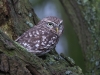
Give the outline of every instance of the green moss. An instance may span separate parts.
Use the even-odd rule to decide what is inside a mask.
[[[93,74],[99,75],[100,73],[96,74],[98,71],[99,70],[93,70],[98,68],[97,67],[95,64],[97,64],[97,60],[99,63],[100,61],[98,61],[100,58],[99,49],[100,51],[100,45],[99,47],[100,43],[100,40],[99,42],[100,38],[100,22],[99,24],[100,20],[100,0],[77,0],[77,2],[80,6],[80,8],[82,12],[84,17],[88,24],[88,29],[92,36],[91,39],[92,37],[91,45],[89,45],[86,51],[86,56],[88,60],[87,61],[86,66],[87,64],[87,70],[88,68],[90,73],[92,70],[93,73],[91,74],[95,73]],[[89,73],[87,74],[89,75]]]

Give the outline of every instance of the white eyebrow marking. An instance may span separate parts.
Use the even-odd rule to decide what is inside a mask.
[[[62,23],[64,21],[62,20],[59,22]]]
[[[44,18],[43,21],[50,22],[54,24],[54,25],[58,25],[56,23],[51,21],[52,20],[48,20],[47,18]]]

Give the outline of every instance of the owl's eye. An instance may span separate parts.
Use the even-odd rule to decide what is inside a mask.
[[[61,27],[62,27],[62,23],[58,26]]]
[[[53,26],[53,23],[49,22],[48,23],[49,26]]]

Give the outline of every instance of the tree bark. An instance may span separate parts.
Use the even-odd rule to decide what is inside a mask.
[[[38,20],[36,14],[35,14],[33,9],[30,3],[29,4],[29,0],[0,0],[0,75],[83,75],[82,70],[77,66],[75,64],[70,57],[65,57],[62,53],[60,56],[53,50],[45,55],[41,57],[37,57],[37,56],[26,51],[26,49],[24,48],[16,42],[14,40],[19,36],[25,31],[31,27],[33,27],[33,25],[37,24]]]
[[[82,48],[82,49],[84,56],[86,68],[86,75],[94,75],[92,74],[99,75],[100,73],[100,68],[99,70],[100,64],[100,45],[99,47],[100,43],[100,29],[99,18],[99,14],[100,14],[98,10],[99,10],[99,5],[100,1],[88,0],[82,0],[84,1],[80,0],[59,0],[64,8],[66,13],[66,15],[67,13],[69,17],[75,31],[76,32],[79,39],[79,42]]]

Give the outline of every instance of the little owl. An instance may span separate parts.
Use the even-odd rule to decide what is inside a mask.
[[[55,48],[55,47],[58,42],[59,38],[61,36],[63,29],[63,27],[62,22],[64,21],[56,17],[51,16],[49,17],[43,18],[39,23],[32,28],[27,31],[21,35],[17,40],[16,38],[16,42],[17,42],[27,49],[28,52],[31,52],[39,56],[40,56],[48,52],[54,48]]]

